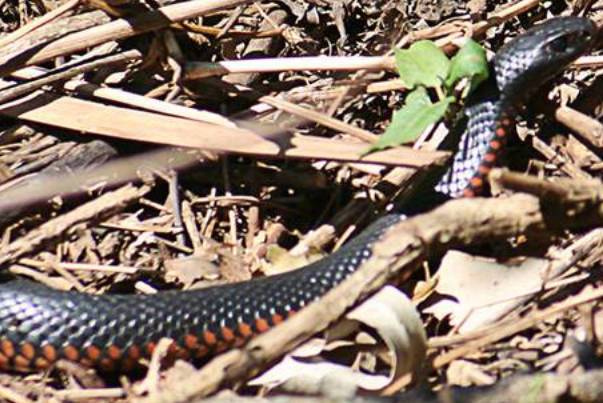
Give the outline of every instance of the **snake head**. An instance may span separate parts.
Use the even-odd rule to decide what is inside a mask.
[[[529,30],[524,34],[512,40],[506,44],[498,51],[494,62],[497,84],[501,93],[509,97],[526,96],[526,90],[531,89],[535,90],[544,83],[560,73],[569,64],[592,47],[597,35],[597,27],[590,19],[579,17],[561,17],[547,20]]]

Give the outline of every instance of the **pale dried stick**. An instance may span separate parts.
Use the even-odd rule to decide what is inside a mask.
[[[370,70],[391,70],[395,67],[393,58],[377,56],[312,56],[308,57],[301,57],[249,59],[229,61],[221,61],[216,63],[200,62],[187,62],[185,74],[187,79],[198,79],[211,76],[235,73],[262,73],[286,71],[347,71]]]
[[[70,0],[55,9],[36,19],[30,23],[5,36],[4,38],[0,39],[0,48],[15,42],[31,32],[32,32],[43,25],[50,23],[65,15],[76,7],[82,0]]]
[[[16,98],[27,94],[47,85],[74,77],[81,74],[98,69],[98,68],[116,64],[122,64],[133,60],[142,58],[142,54],[136,50],[130,50],[120,53],[85,62],[79,65],[75,65],[67,68],[57,68],[56,71],[51,71],[45,76],[22,83],[13,85],[8,88],[0,89],[0,103],[4,103]]]
[[[153,11],[139,14],[132,18],[115,20],[103,25],[66,35],[44,46],[38,50],[34,49],[21,50],[0,58],[0,75],[6,75],[23,67],[49,61],[58,56],[64,56],[108,41],[122,39],[165,27],[174,22],[179,22],[183,20],[196,17],[225,8],[247,3],[252,0],[197,0],[165,6]]]

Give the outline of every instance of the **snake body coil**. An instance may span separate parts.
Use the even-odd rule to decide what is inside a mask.
[[[27,371],[46,368],[58,359],[65,359],[105,370],[127,371],[135,367],[140,358],[150,356],[157,342],[164,337],[174,339],[173,352],[178,357],[197,358],[209,355],[243,343],[255,334],[260,333],[279,323],[341,282],[372,255],[372,244],[401,216],[389,215],[377,221],[339,251],[324,259],[293,272],[255,280],[194,291],[169,291],[151,295],[90,295],[74,292],[60,292],[26,280],[13,280],[0,285],[0,369]],[[494,65],[499,93],[467,109],[468,123],[450,168],[435,189],[452,196],[472,196],[482,192],[484,177],[497,160],[517,109],[530,93],[559,72],[569,63],[589,48],[596,32],[595,24],[584,18],[568,17],[549,20],[508,43],[497,54]]]

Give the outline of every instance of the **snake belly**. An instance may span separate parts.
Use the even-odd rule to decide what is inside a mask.
[[[202,358],[245,343],[248,339],[278,324],[337,285],[371,257],[373,245],[389,227],[401,219],[400,215],[393,214],[381,218],[338,251],[326,258],[295,271],[245,282],[191,291],[166,291],[151,295],[91,295],[75,292],[58,291],[27,280],[13,280],[0,284],[0,369],[26,371],[46,369],[61,358],[106,371],[126,372],[136,367],[140,359],[149,357],[160,339],[165,337],[174,340],[170,351],[177,357],[188,359]],[[496,54],[494,65],[499,93],[467,109],[468,123],[448,171],[435,188],[454,197],[478,195],[483,191],[485,175],[496,162],[504,147],[506,136],[518,108],[528,95],[590,47],[597,29],[590,20],[576,17],[550,19],[508,43]]]

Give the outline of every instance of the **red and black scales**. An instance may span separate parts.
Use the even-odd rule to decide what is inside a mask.
[[[467,128],[462,134],[457,151],[454,156],[450,166],[444,175],[435,187],[436,191],[446,194],[452,197],[475,197],[483,194],[486,187],[487,177],[492,168],[496,166],[505,148],[508,136],[514,133],[514,121],[511,117],[513,109],[509,107],[503,113],[500,103],[488,102],[467,108],[465,112],[468,118]]]
[[[175,358],[200,359],[243,344],[255,335],[261,333],[278,324],[340,283],[372,255],[372,245],[388,227],[401,220],[400,215],[389,215],[379,220],[350,242],[348,246],[320,261],[295,271],[245,282],[188,291],[166,291],[151,295],[92,295],[76,292],[58,291],[30,281],[18,280],[0,284],[0,369],[27,371],[46,368],[60,358],[108,371],[128,371],[135,368],[140,358],[149,358],[158,341],[164,337],[174,340],[170,351]]]

